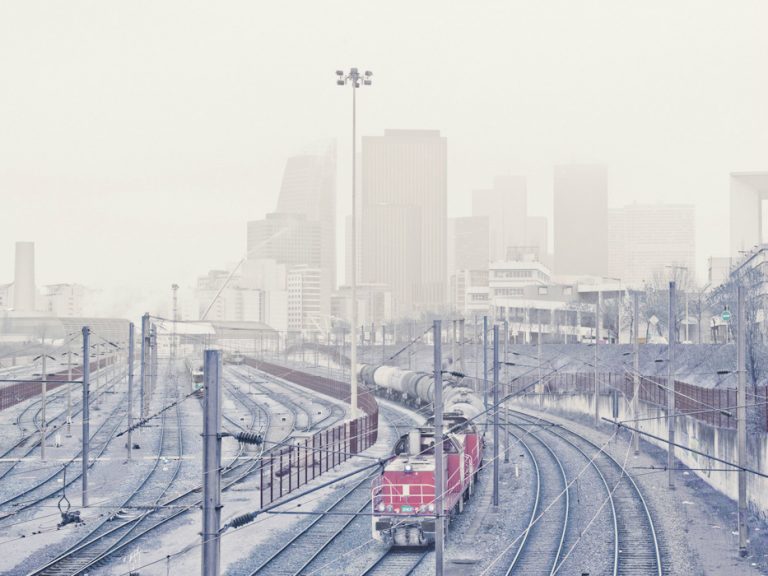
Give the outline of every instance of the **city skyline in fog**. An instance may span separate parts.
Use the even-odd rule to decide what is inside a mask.
[[[77,282],[92,286],[159,289],[165,297],[172,281],[188,286],[204,271],[236,262],[245,254],[246,223],[275,211],[286,161],[313,141],[333,137],[337,143],[337,261],[342,263],[343,223],[350,206],[350,93],[335,86],[334,69],[355,66],[374,71],[374,86],[358,95],[358,136],[379,136],[387,129],[434,129],[447,138],[448,216],[470,216],[473,190],[489,189],[497,175],[521,175],[527,178],[529,215],[549,218],[551,239],[553,166],[566,163],[606,165],[608,208],[659,202],[696,205],[697,273],[703,279],[706,257],[728,254],[729,173],[768,169],[768,80],[759,72],[768,52],[768,41],[760,27],[768,11],[763,2],[629,5],[560,2],[519,6],[488,2],[466,10],[445,7],[442,3],[402,4],[409,12],[338,2],[332,11],[311,3],[272,7],[268,16],[249,3],[230,13],[192,3],[44,6],[20,2],[0,7],[0,69],[7,87],[0,95],[0,186],[3,210],[0,224],[0,282],[12,282],[14,241],[35,241],[38,283]]]

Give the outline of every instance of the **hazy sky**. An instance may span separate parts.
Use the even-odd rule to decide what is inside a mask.
[[[4,0],[0,7],[0,282],[13,280],[13,241],[36,241],[38,283],[79,282],[89,285],[155,286],[164,292],[173,281],[190,286],[197,275],[241,258],[245,249],[245,222],[274,210],[285,158],[319,137],[339,138],[339,214],[349,210],[350,90],[335,86],[334,70],[354,66],[374,70],[374,86],[359,95],[359,126],[361,134],[379,134],[386,128],[438,128],[449,140],[449,215],[470,213],[470,190],[488,186],[497,172],[528,175],[531,212],[550,216],[552,165],[559,162],[601,162],[609,166],[609,202],[683,202],[696,203],[699,275],[704,276],[706,256],[727,253],[729,171],[768,169],[768,34],[768,1],[681,1],[379,2],[137,2],[44,2]]]

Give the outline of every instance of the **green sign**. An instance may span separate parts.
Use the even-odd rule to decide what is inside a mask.
[[[722,312],[721,317],[723,321],[727,322],[730,320],[731,316],[731,315],[730,311],[726,309]]]

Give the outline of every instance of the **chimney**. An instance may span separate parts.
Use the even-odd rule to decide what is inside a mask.
[[[15,249],[15,268],[14,291],[14,311],[30,312],[35,310],[36,289],[35,284],[34,242],[16,242]]]

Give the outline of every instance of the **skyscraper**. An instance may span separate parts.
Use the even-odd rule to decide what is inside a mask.
[[[446,271],[447,261],[446,240],[447,218],[447,141],[437,130],[386,130],[383,136],[366,137],[362,139],[361,241],[360,278],[363,283],[388,284],[393,292],[399,313],[408,313],[416,309],[424,310],[442,307],[446,302]]]
[[[248,257],[255,260],[264,259],[270,259],[280,264],[284,264],[288,266],[305,265],[312,267],[319,268],[321,264],[321,222],[308,220],[303,214],[294,214],[274,213],[267,214],[265,219],[247,223],[247,233]]]
[[[487,269],[489,261],[489,218],[482,216],[474,216],[470,217],[459,217],[449,219],[449,231],[451,258],[451,265],[449,271],[450,275],[459,270],[474,270]]]
[[[554,168],[554,240],[555,272],[559,275],[584,275],[605,276],[608,270],[607,175],[605,167],[598,165],[561,165]]]
[[[308,262],[299,263],[319,267],[321,276],[321,313],[326,315],[330,314],[330,294],[336,285],[336,147],[334,139],[312,144],[299,154],[289,158],[285,166],[276,212],[284,214],[300,214],[306,217],[307,221],[319,223],[320,242],[319,251],[319,264]]]
[[[741,252],[752,250],[755,246],[768,242],[768,227],[765,222],[765,202],[768,197],[768,171],[760,172],[739,172],[730,174],[730,256],[739,257]]]
[[[608,240],[609,276],[620,278],[629,287],[640,288],[646,283],[651,283],[655,276],[663,277],[665,273],[665,266],[681,266],[687,269],[689,278],[695,278],[695,209],[693,205],[666,205],[662,204],[646,205],[633,204],[622,208],[609,210],[608,216],[609,226]]]
[[[489,221],[490,249],[490,261],[504,260],[508,246],[521,246],[526,243],[527,197],[527,188],[525,176],[495,176],[492,189],[474,191],[472,197],[472,215],[478,217],[487,217]]]

